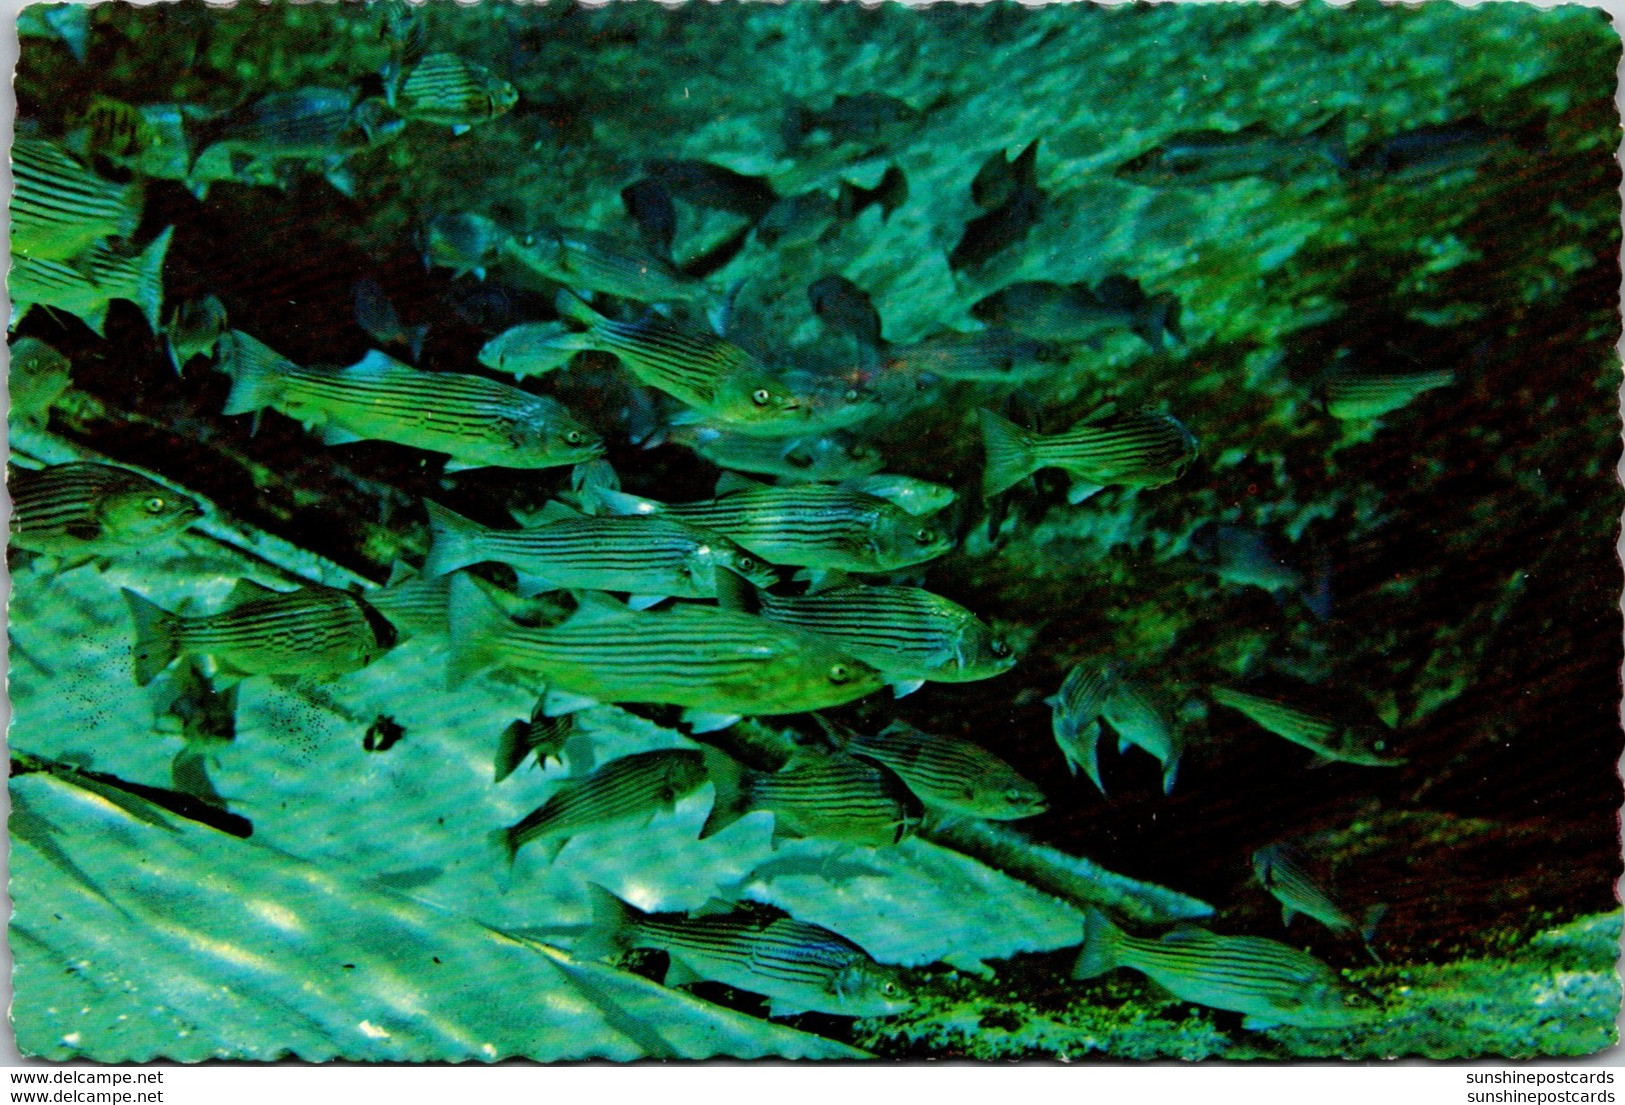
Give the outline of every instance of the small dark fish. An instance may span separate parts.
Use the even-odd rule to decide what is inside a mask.
[[[1024,382],[1040,378],[1066,362],[1067,351],[1058,344],[1025,337],[1009,330],[995,327],[969,333],[946,331],[909,346],[888,349],[884,373],[922,379],[935,378],[989,383]]]
[[[543,712],[544,700],[539,700],[529,719],[516,720],[505,729],[499,741],[494,763],[493,782],[500,782],[509,776],[534,753],[538,766],[545,766],[549,759],[560,760],[565,744],[574,731],[573,714],[550,718]]]
[[[1287,945],[1255,936],[1223,936],[1192,926],[1182,926],[1157,939],[1129,936],[1094,908],[1086,912],[1083,947],[1073,970],[1073,979],[1089,979],[1121,966],[1139,971],[1179,999],[1245,1014],[1244,1027],[1255,1030],[1280,1024],[1313,1029],[1345,1027],[1371,1018],[1370,1003],[1322,961]]]
[[[1242,586],[1253,586],[1273,593],[1300,588],[1306,583],[1303,574],[1280,556],[1267,535],[1253,527],[1225,524],[1206,524],[1192,535],[1191,547],[1194,557],[1222,581]]]
[[[1181,132],[1113,170],[1118,178],[1152,186],[1204,185],[1257,177],[1285,184],[1317,171],[1344,171],[1349,163],[1341,116],[1335,115],[1302,137],[1282,136],[1261,122],[1232,133],[1214,130]]]
[[[1215,703],[1235,709],[1271,733],[1315,752],[1321,760],[1344,762],[1363,766],[1388,767],[1404,765],[1407,759],[1389,754],[1391,736],[1378,725],[1346,721],[1231,688],[1214,686],[1211,691]]]
[[[50,409],[71,384],[71,361],[57,350],[36,338],[22,337],[12,339],[9,347],[10,357],[8,392],[10,403],[9,417],[43,425],[48,417]]]
[[[842,181],[838,191],[835,210],[838,217],[844,220],[853,220],[870,206],[880,206],[883,221],[908,200],[910,192],[907,177],[896,164],[889,166],[881,178],[873,187],[865,189],[847,181]]]
[[[664,187],[670,195],[695,207],[727,211],[755,220],[761,218],[780,199],[764,178],[746,175],[705,161],[689,159],[654,159],[643,163],[647,176]]]
[[[1359,937],[1369,948],[1376,926],[1385,912],[1385,906],[1375,904],[1367,910],[1359,924],[1322,889],[1305,868],[1307,857],[1297,848],[1278,842],[1257,849],[1252,856],[1252,866],[1259,883],[1282,904],[1282,927],[1289,926],[1295,915],[1301,913],[1314,919],[1335,933],[1348,937]]]
[[[384,752],[395,746],[406,734],[406,729],[391,716],[379,714],[370,725],[363,736],[363,749],[368,752]]]
[[[770,248],[789,250],[811,245],[821,239],[841,217],[842,200],[824,190],[814,190],[778,200],[756,223],[754,234],[761,244]]]
[[[752,771],[717,749],[704,749],[706,766],[716,792],[713,808],[700,834],[702,839],[717,833],[749,813],[765,809],[775,814],[774,838],[795,836],[834,840],[880,847],[898,843],[914,831],[923,812],[919,801],[893,772],[842,754],[794,759],[775,773]]]
[[[706,765],[700,751],[665,749],[628,755],[605,764],[588,775],[562,781],[544,804],[515,824],[491,834],[511,864],[519,848],[533,842],[542,842],[549,864],[575,834],[635,819],[649,820],[658,812],[671,810],[679,800],[700,787],[707,779]]]
[[[881,319],[868,294],[850,280],[838,274],[829,274],[814,282],[808,289],[808,298],[814,314],[826,325],[857,340],[861,347],[871,350],[878,350],[882,344]]]
[[[1154,349],[1167,348],[1182,340],[1178,300],[1170,293],[1149,296],[1137,281],[1115,274],[1092,286],[1084,283],[1064,285],[1047,282],[1019,282],[986,297],[972,307],[973,317],[1037,340],[1065,342],[1095,340],[1111,330],[1129,329]]]
[[[671,958],[664,982],[670,987],[705,978],[769,997],[769,1016],[786,1016],[809,1011],[852,1017],[888,1016],[905,1011],[911,1003],[901,971],[877,963],[856,945],[828,929],[784,917],[766,918],[751,913],[693,917],[644,913],[594,884],[587,884],[593,910],[593,929],[572,951],[584,958],[602,958],[638,947],[661,949]]]
[[[194,617],[172,614],[129,589],[122,590],[135,627],[134,673],[137,684],[145,686],[179,656],[212,656],[228,676],[276,675],[330,677],[361,669],[394,646],[399,638],[390,622],[356,595],[315,584],[290,592],[278,592],[243,579],[232,592],[232,607],[218,614]]]
[[[968,224],[961,239],[949,256],[950,267],[956,270],[974,269],[1023,239],[1040,219],[1049,199],[1036,182],[1036,156],[1038,143],[1036,139],[1013,161],[1006,162],[1001,152],[982,168],[972,186],[973,199],[988,210]],[[996,197],[1000,200],[997,204],[982,202]]]
[[[1396,182],[1407,182],[1425,179],[1464,169],[1474,169],[1497,158],[1530,148],[1532,135],[1493,127],[1474,119],[1406,131],[1378,141],[1365,148],[1349,165],[1349,176],[1364,180],[1384,179]]]
[[[916,126],[924,117],[923,112],[902,100],[883,93],[838,94],[828,108],[814,110],[795,104],[787,118],[784,130],[785,144],[792,149],[821,134],[830,145],[853,144],[874,147],[900,137],[903,132]]]
[[[186,300],[175,307],[163,329],[166,346],[171,361],[178,375],[194,357],[213,354],[221,337],[229,327],[225,307],[218,297],[211,294],[195,300]]]
[[[1404,407],[1426,391],[1455,384],[1455,374],[1447,369],[1430,370],[1421,368],[1384,368],[1362,371],[1340,366],[1332,371],[1324,382],[1322,396],[1327,413],[1341,420],[1365,420],[1379,417]]]
[[[677,216],[671,192],[655,178],[643,178],[622,189],[620,196],[627,214],[635,223],[645,244],[670,258],[677,224]]]
[[[203,508],[192,498],[130,470],[100,463],[78,462],[31,470],[12,468],[7,487],[12,500],[11,545],[37,553],[65,555],[101,555],[144,548],[187,527],[203,516]]]
[[[236,735],[236,713],[239,686],[234,683],[222,689],[216,689],[195,663],[188,661],[177,666],[170,674],[164,689],[156,698],[154,705],[161,729],[178,723],[183,738],[190,744],[208,745],[233,741]]]
[[[450,268],[458,275],[472,273],[483,280],[487,269],[496,264],[500,259],[503,248],[512,235],[495,221],[476,213],[463,212],[435,216],[425,224],[422,235],[425,265]]]
[[[405,326],[396,307],[376,280],[369,276],[363,276],[353,284],[352,293],[355,317],[358,325],[371,337],[383,346],[405,346],[414,362],[420,358],[423,343],[429,328],[426,323],[410,327]]]
[[[984,484],[985,495],[993,497],[1041,468],[1058,467],[1075,477],[1067,499],[1076,504],[1105,486],[1160,487],[1179,478],[1200,453],[1197,440],[1183,424],[1169,415],[1144,412],[1098,414],[1057,435],[1038,436],[983,408],[980,412],[987,456]]]

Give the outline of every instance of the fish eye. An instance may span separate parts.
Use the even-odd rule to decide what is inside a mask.
[[[145,510],[152,514],[157,514],[162,512],[165,508],[167,504],[164,498],[158,496],[154,496],[145,500],[143,504]]]
[[[1379,752],[1385,751],[1387,745],[1385,741],[1380,739],[1373,740],[1372,746],[1374,751]]]
[[[758,388],[751,395],[753,402],[759,406],[765,406],[771,398],[771,394],[769,390],[765,388]]]
[[[583,441],[583,436],[579,431],[573,430],[569,430],[564,434],[565,441],[570,444],[579,444]]]
[[[995,657],[1004,657],[1009,655],[1011,650],[1009,645],[1002,638],[994,638],[990,643],[990,650]]]
[[[831,666],[828,672],[828,678],[830,682],[838,685],[843,684],[849,681],[851,677],[850,671],[846,665],[838,663]]]
[[[859,400],[860,396],[860,392],[855,388],[848,388],[844,394],[843,398],[848,402],[855,402]]]
[[[749,572],[754,571],[757,567],[757,563],[751,556],[744,555],[739,558],[737,563],[739,568],[745,572]]]
[[[920,529],[915,535],[915,540],[922,545],[930,545],[935,543],[938,539],[938,534],[934,529],[928,527]]]
[[[538,240],[536,234],[526,234],[520,237],[520,241],[523,246],[534,246]]]
[[[1017,787],[1011,787],[1006,790],[1005,795],[1006,800],[1012,804],[1017,804],[1021,802],[1023,798],[1023,793],[1021,789]]]

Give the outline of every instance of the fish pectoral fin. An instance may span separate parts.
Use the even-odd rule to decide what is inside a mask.
[[[227,602],[229,606],[234,607],[248,602],[282,594],[251,579],[243,578],[238,580],[227,596]]]
[[[448,459],[443,470],[447,474],[492,466],[484,463],[464,461],[454,457]]]
[[[713,896],[689,913],[690,918],[697,918],[709,916],[724,915],[735,912],[738,908],[738,901],[721,896]]]
[[[1277,1019],[1272,1019],[1249,1013],[1242,1021],[1242,1028],[1251,1031],[1262,1031],[1278,1027],[1281,1022]]]
[[[787,1017],[799,1015],[808,1011],[806,1005],[789,1002],[782,998],[774,998],[769,1001],[768,1012],[769,1017]]]
[[[1338,761],[1336,757],[1330,756],[1318,751],[1308,764],[1309,769],[1316,769],[1323,768]]]
[[[670,596],[662,595],[628,595],[627,602],[628,608],[635,611],[640,611],[648,609],[666,600]]]
[[[664,983],[666,987],[676,987],[706,981],[704,977],[695,971],[681,959],[669,953],[669,962]]]
[[[598,700],[586,696],[549,688],[544,694],[544,715],[550,717],[557,717],[599,705]]]
[[[689,725],[691,733],[706,733],[728,728],[741,720],[742,715],[737,714],[708,712],[690,708],[683,711],[682,720]]]
[[[1071,485],[1067,494],[1067,502],[1072,505],[1078,505],[1095,495],[1103,489],[1102,485],[1095,484],[1082,480],[1074,480]]]
[[[545,593],[561,589],[545,576],[515,569],[516,582],[519,595],[523,598],[529,598]]]
[[[361,436],[331,421],[327,421],[322,424],[319,431],[321,441],[326,445],[333,446],[355,443],[364,440]]]
[[[891,684],[895,698],[901,698],[913,693],[921,688],[925,684],[925,679],[914,679],[895,682]]]
[[[1290,927],[1291,922],[1297,914],[1297,911],[1289,905],[1282,904],[1282,924],[1283,928]]]
[[[737,492],[759,490],[766,489],[769,485],[732,471],[724,471],[718,479],[715,490],[716,497],[720,498]]]

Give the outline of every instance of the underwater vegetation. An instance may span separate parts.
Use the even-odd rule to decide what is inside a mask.
[[[11,230],[11,935],[19,1048],[52,1059],[1084,1058],[1559,1055],[1609,1047],[1618,1010],[1619,592],[1617,35],[1584,7],[1324,6],[421,5],[339,5],[30,7],[22,16]]]

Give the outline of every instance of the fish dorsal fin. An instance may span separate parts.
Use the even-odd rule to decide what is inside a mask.
[[[536,510],[530,511],[515,508],[510,514],[522,527],[533,528],[560,521],[584,517],[580,512],[557,500],[550,500]]]
[[[737,911],[737,902],[720,896],[713,896],[689,913],[690,918],[701,918],[711,916],[727,915]]]
[[[627,616],[631,611],[622,603],[603,592],[589,591],[572,592],[578,606],[567,621],[576,624],[581,624],[607,620]]]
[[[740,492],[767,489],[769,485],[732,471],[726,471],[721,474],[717,482],[715,494],[720,497]]]
[[[1192,925],[1181,924],[1160,937],[1163,944],[1183,945],[1201,943],[1208,939],[1211,935],[1207,931]]]
[[[228,595],[228,605],[233,607],[254,601],[283,594],[269,587],[247,578],[238,580]]]
[[[370,350],[360,361],[343,369],[343,374],[351,376],[375,376],[398,370],[416,371],[404,363],[378,350]]]
[[[1119,407],[1116,400],[1109,400],[1102,404],[1081,420],[1078,425],[1090,425],[1111,418],[1119,412]]]
[[[837,569],[826,569],[809,573],[807,594],[814,594],[854,585],[853,580],[844,571]]]
[[[668,987],[676,987],[704,981],[707,980],[675,955],[670,957],[664,984]]]

